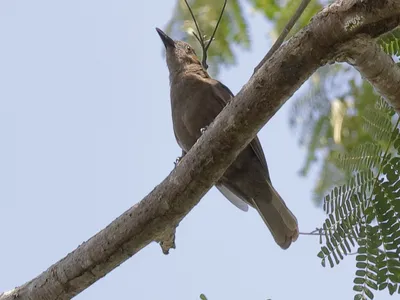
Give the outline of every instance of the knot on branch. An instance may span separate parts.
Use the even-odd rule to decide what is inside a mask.
[[[162,250],[163,254],[168,255],[170,249],[176,249],[175,238],[176,229],[179,225],[179,223],[175,224],[177,225],[172,225],[167,227],[159,236],[156,240],[157,243],[159,243]]]

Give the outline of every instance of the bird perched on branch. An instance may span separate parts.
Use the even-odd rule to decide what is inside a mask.
[[[211,78],[201,63],[192,47],[186,42],[173,40],[161,30],[157,28],[156,29],[166,49],[166,59],[170,77],[170,92],[174,133],[177,141],[182,150],[183,154],[187,153],[201,135],[201,131],[211,123],[234,95],[223,83]],[[240,209],[248,211],[248,204],[257,210],[270,230],[275,241],[281,248],[286,249],[297,239],[299,233],[297,220],[272,185],[269,174],[267,164],[259,139],[256,137],[239,155],[215,185],[224,196]]]

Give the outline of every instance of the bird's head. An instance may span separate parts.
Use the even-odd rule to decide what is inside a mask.
[[[166,49],[166,59],[167,63],[170,73],[174,73],[189,68],[194,65],[201,67],[201,63],[196,54],[194,50],[188,43],[181,41],[175,41],[162,31],[158,28],[156,28],[156,32],[157,31]]]

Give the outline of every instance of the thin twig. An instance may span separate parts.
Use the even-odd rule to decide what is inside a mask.
[[[197,32],[193,32],[193,34],[199,43],[202,49],[203,54],[203,58],[202,63],[203,67],[207,70],[208,66],[206,62],[207,54],[206,55],[205,44],[204,39],[197,21],[191,8],[187,0],[184,0],[186,5],[187,6],[197,30],[198,34],[195,33]]]
[[[208,43],[206,47],[206,49],[207,51],[212,41],[213,40],[220,23],[226,6],[227,2],[227,0],[225,0],[219,17],[216,25],[212,34],[211,38]]]
[[[193,34],[199,43],[202,45],[202,41],[198,36],[196,33],[196,32],[193,31]]]
[[[315,236],[319,236],[324,235],[323,233],[313,232],[305,233],[307,232],[299,232],[299,235],[306,235]]]
[[[206,70],[208,68],[207,61],[206,63],[207,57],[207,52],[213,40],[220,23],[227,3],[227,0],[225,0],[219,17],[216,25],[210,39],[207,44],[204,50],[203,55],[202,63]]]
[[[202,63],[203,67],[207,70],[208,69],[207,60],[207,52],[213,40],[220,23],[226,6],[227,4],[227,0],[225,0],[219,17],[216,25],[212,34],[211,38],[206,45],[205,40],[204,42],[204,37],[201,32],[200,27],[189,4],[187,0],[184,0],[186,5],[188,8],[192,18],[195,24],[198,34],[198,36],[194,31],[193,34],[197,40],[200,44],[203,53],[202,58]]]
[[[257,72],[260,67],[265,63],[282,44],[290,31],[293,27],[304,11],[310,2],[312,0],[302,0],[301,4],[300,4],[295,13],[286,25],[282,32],[278,38],[270,49],[266,55],[262,60],[256,67],[254,70],[253,75]]]
[[[203,42],[202,36],[199,25],[198,24],[193,12],[188,2],[186,1],[188,0],[184,0],[186,5],[188,8],[194,22],[199,35],[199,37],[196,37],[200,43],[203,48],[204,45],[204,40]]]

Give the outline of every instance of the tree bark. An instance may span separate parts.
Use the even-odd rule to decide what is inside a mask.
[[[386,54],[378,44],[373,41],[368,35],[359,35],[358,37],[344,44],[340,47],[340,51],[343,51],[344,58],[338,57],[338,61],[342,60],[354,66],[374,87],[378,93],[388,101],[400,116],[400,68],[389,55]]]
[[[399,71],[393,67],[384,72],[370,73],[374,68],[373,61],[358,59],[365,54],[358,54],[352,50],[360,34],[371,39],[389,31],[400,24],[400,0],[338,0],[315,16],[310,24],[293,37],[275,52],[249,80],[234,99],[229,103],[207,130],[166,179],[141,201],[123,214],[105,228],[64,258],[34,279],[15,289],[0,295],[0,300],[23,299],[70,299],[107,274],[152,241],[160,241],[165,252],[174,245],[174,233],[177,225],[199,201],[220,177],[241,151],[254,137],[261,128],[309,77],[321,66],[335,61],[335,57],[352,58],[351,62],[365,77],[370,78],[372,84],[389,83],[385,79]],[[398,89],[385,88],[377,87],[383,92],[394,107],[400,107]]]

